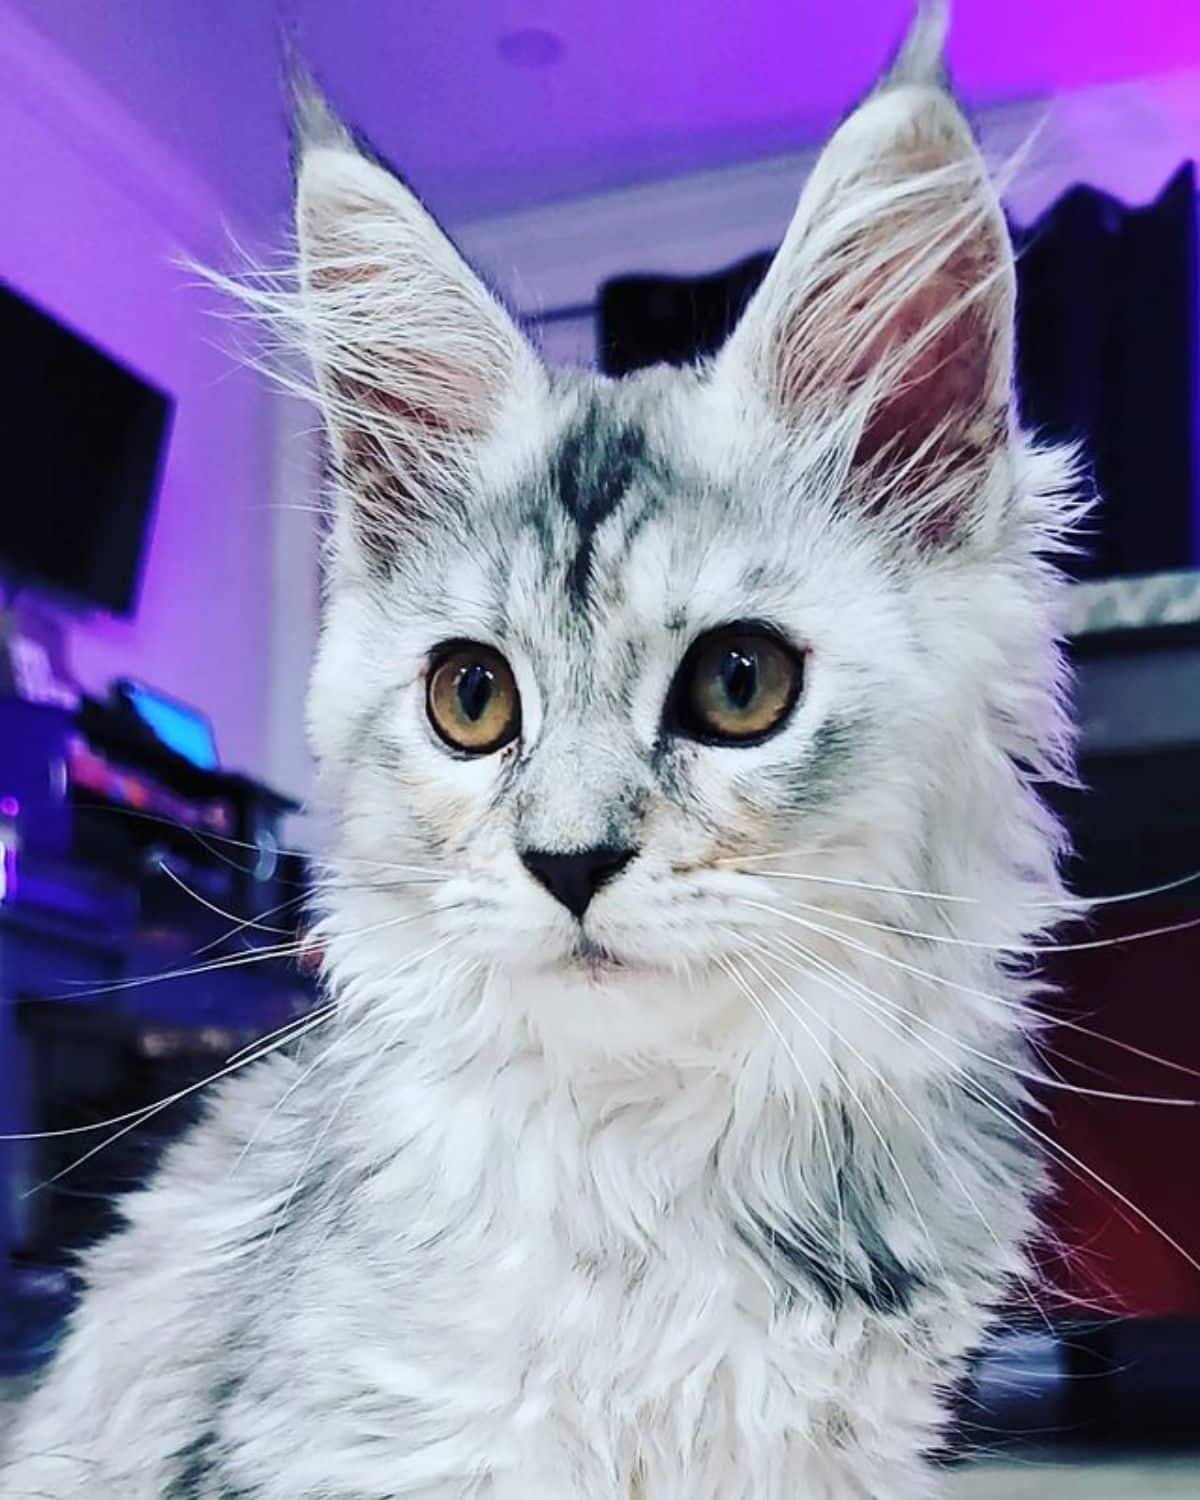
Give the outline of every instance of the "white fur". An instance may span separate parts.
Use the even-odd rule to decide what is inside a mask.
[[[1011,267],[993,195],[924,36],[908,46],[895,77],[834,137],[767,285],[712,371],[644,376],[626,386],[551,380],[409,195],[328,130],[302,170],[300,289],[250,289],[312,357],[340,469],[330,592],[309,714],[338,831],[319,927],[333,1012],[291,1057],[275,1056],[229,1086],[151,1186],[128,1202],[129,1229],[90,1258],[90,1290],[65,1348],[18,1430],[0,1495],[283,1500],[913,1500],[937,1488],[925,1456],[943,1426],[946,1393],[1024,1264],[1038,1168],[1020,1153],[1032,976],[1024,958],[1059,912],[1058,831],[1034,794],[1037,777],[1069,774],[1052,570],[1042,557],[1070,517],[1069,466],[1016,435],[1010,421]],[[707,628],[766,618],[809,651],[807,688],[785,729],[755,748],[674,747],[675,793],[653,771],[664,697],[687,644]],[[629,534],[618,517],[595,528],[586,621],[548,583],[576,535],[552,499],[538,528],[522,520],[544,456],[592,403],[617,427],[634,417],[679,489]],[[431,647],[464,636],[504,650],[523,696],[521,741],[491,758],[452,758],[427,723],[423,689]],[[915,453],[856,459],[862,437],[934,334],[952,333],[964,307],[981,308],[991,362],[973,393],[953,392]],[[635,806],[639,855],[587,910],[586,937],[622,965],[579,962],[579,925],[522,869],[518,850],[603,843],[615,809]],[[918,293],[932,311],[863,373],[855,353]],[[939,281],[970,235],[989,264],[968,288]],[[809,1272],[778,1249],[791,1224],[821,1238]],[[912,1277],[893,1300],[877,1273],[889,1256]],[[371,552],[387,524],[404,540],[383,568]],[[351,428],[372,437],[364,480]],[[799,767],[813,768],[812,805],[795,788]],[[921,539],[933,517],[954,535]]]

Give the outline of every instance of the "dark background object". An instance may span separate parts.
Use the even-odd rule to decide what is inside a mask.
[[[1058,441],[1078,441],[1102,497],[1084,534],[1082,551],[1065,565],[1079,579],[1200,567],[1200,468],[1197,433],[1200,310],[1197,293],[1197,207],[1194,166],[1182,166],[1153,203],[1133,209],[1089,187],[1074,187],[1029,227],[1012,230],[1018,253],[1018,377],[1023,418],[1031,427]],[[770,265],[772,254],[762,252],[714,275],[690,278],[633,274],[608,281],[599,291],[598,340],[604,371],[620,375],[657,362],[684,363],[717,350]]]
[[[1197,492],[1197,210],[1194,165],[1183,165],[1152,204],[1133,209],[1094,189],[1076,186],[1031,227],[1013,232],[1018,251],[1018,337],[1020,406],[1025,422],[1057,440],[1083,439],[1100,497],[1073,573],[1082,577],[1138,574],[1198,565]]]
[[[131,615],[136,605],[146,534],[157,491],[173,409],[170,398],[0,282],[0,422],[3,426],[5,500],[0,535],[0,573],[16,583],[43,584],[118,615]]]
[[[711,275],[689,278],[647,275],[628,275],[608,281],[600,289],[598,311],[598,340],[603,371],[617,377],[655,363],[684,364],[716,352],[769,269],[774,252],[761,252]]]

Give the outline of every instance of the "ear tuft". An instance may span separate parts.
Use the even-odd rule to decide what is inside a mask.
[[[919,0],[916,14],[890,68],[880,81],[876,91],[912,84],[946,88],[948,78],[944,55],[950,17],[949,0]]]
[[[308,151],[322,147],[337,148],[350,151],[355,149],[351,133],[335,112],[312,75],[295,57],[289,57],[287,73],[288,91],[291,102],[291,132],[295,159],[299,162]]]

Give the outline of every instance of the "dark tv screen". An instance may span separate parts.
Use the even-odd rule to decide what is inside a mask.
[[[0,281],[0,429],[4,433],[0,491],[0,576],[17,585],[45,586],[117,615],[132,615],[136,605],[146,536],[156,496],[173,408],[171,399]]]

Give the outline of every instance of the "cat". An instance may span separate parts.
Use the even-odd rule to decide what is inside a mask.
[[[326,1003],[283,1046],[218,1086],[200,1123],[124,1206],[127,1227],[88,1256],[85,1294],[59,1355],[17,1422],[0,1495],[144,1500],[907,1500],[933,1494],[951,1390],[1027,1263],[1042,1172],[1026,1104],[1036,941],[1062,913],[1062,835],[1035,788],[1071,772],[1053,555],[1075,512],[1070,455],[1033,444],[1013,415],[1013,258],[996,192],[941,66],[942,12],[927,5],[889,72],[828,141],[767,277],[721,352],[697,369],[656,368],[619,381],[548,368],[417,200],[311,97],[301,113],[295,286],[257,280],[240,292],[308,353],[327,430],[334,506],[325,615],[311,689],[310,730],[337,828],[317,926]]]

